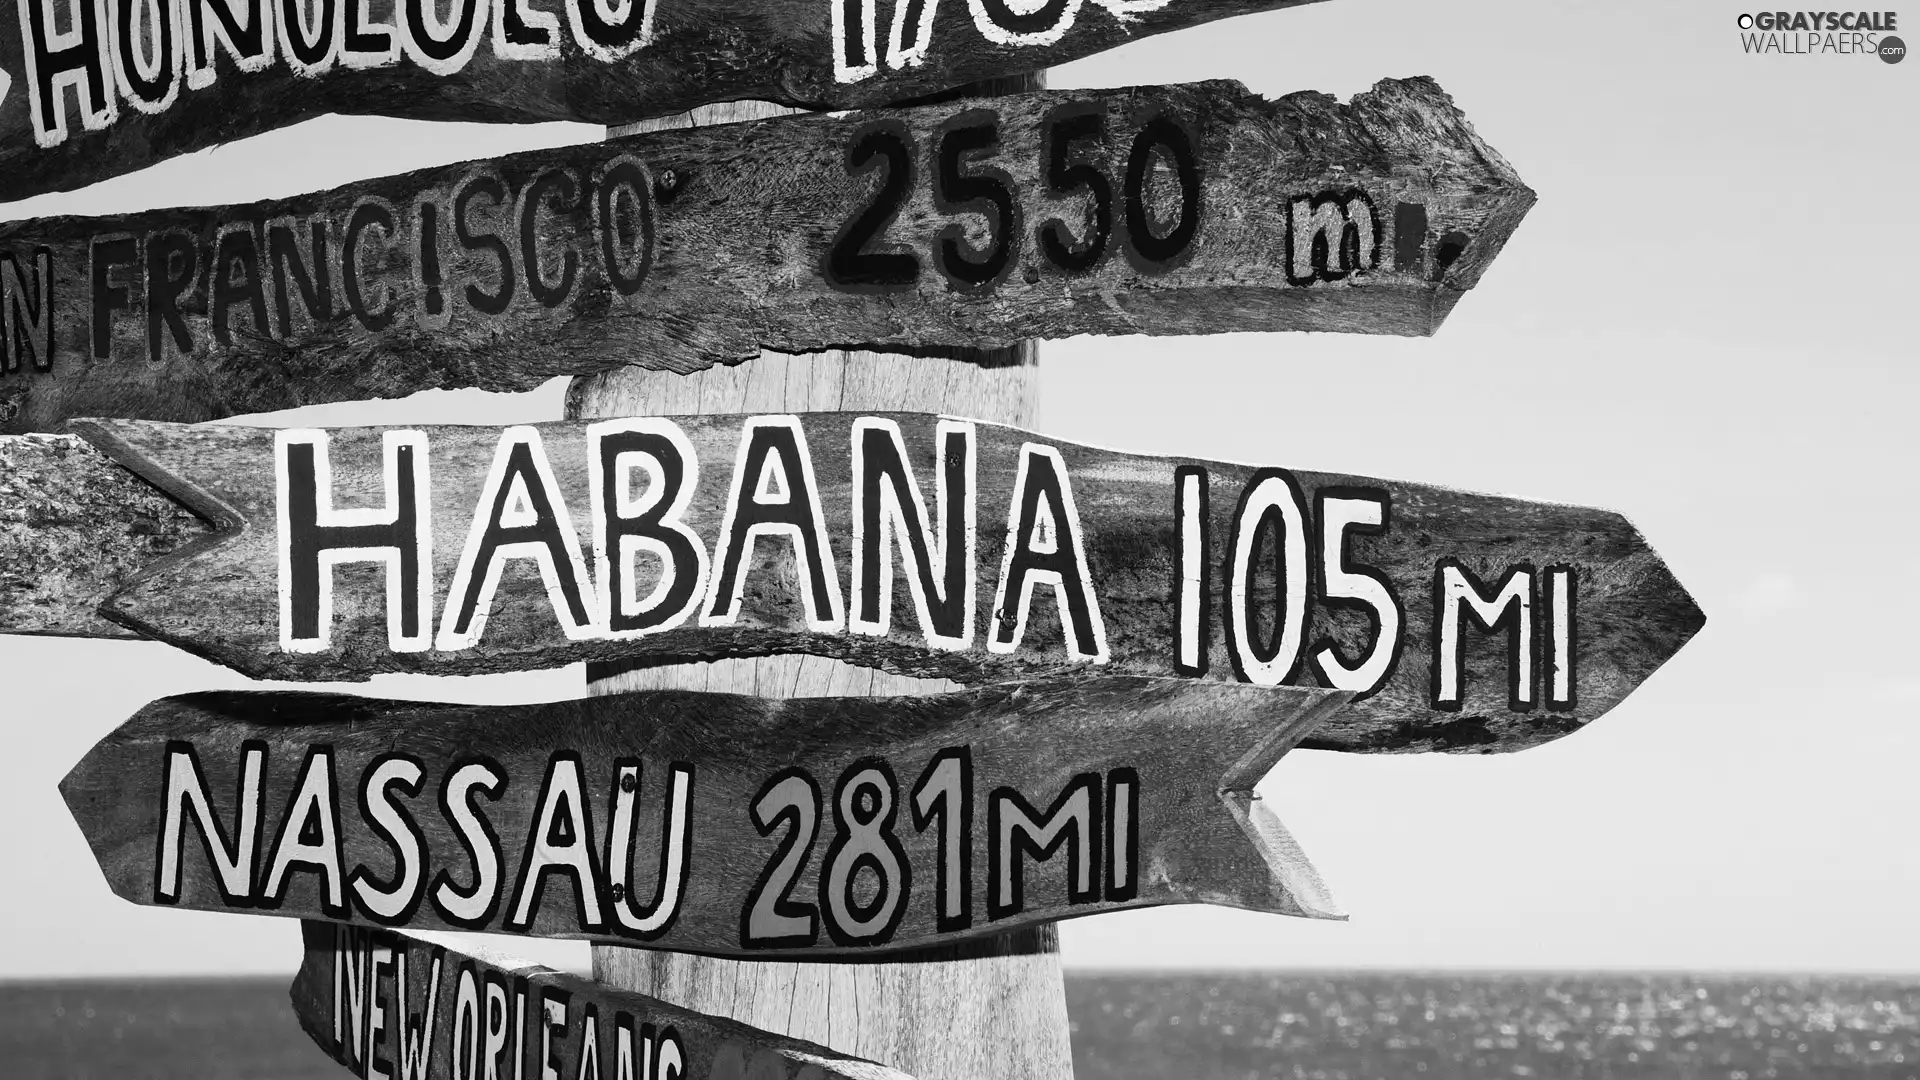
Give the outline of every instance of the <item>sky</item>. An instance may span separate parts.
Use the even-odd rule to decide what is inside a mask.
[[[1708,614],[1707,627],[1627,700],[1574,737],[1505,757],[1289,754],[1260,787],[1352,916],[1338,925],[1198,907],[1103,915],[1062,924],[1063,960],[1072,967],[1526,968],[1920,972],[1920,722],[1920,489],[1920,350],[1914,345],[1920,218],[1910,202],[1920,158],[1920,60],[1890,66],[1871,56],[1744,54],[1738,1],[1335,0],[1163,35],[1051,71],[1056,89],[1233,78],[1268,96],[1309,88],[1347,98],[1380,78],[1431,74],[1541,198],[1482,280],[1431,339],[1289,334],[1070,339],[1041,347],[1040,432],[1091,445],[1378,476],[1613,509],[1631,519]],[[136,908],[111,895],[54,786],[85,751],[149,699],[246,680],[157,643],[3,638],[0,653],[0,976],[291,971],[299,958],[296,920]],[[168,163],[84,190],[0,207],[3,218],[274,198],[433,164],[599,138],[590,126],[485,127],[332,117]],[[495,423],[559,419],[562,387],[523,394],[442,393],[249,418],[284,424]],[[381,678],[355,692],[493,703],[580,695],[579,668],[481,679]],[[511,942],[511,951],[583,969],[580,943]]]

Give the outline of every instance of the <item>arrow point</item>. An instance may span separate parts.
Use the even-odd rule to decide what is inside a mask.
[[[1220,787],[1223,792],[1249,793],[1281,758],[1351,700],[1352,692],[1299,687],[1236,688],[1245,695],[1238,704],[1253,711],[1271,726],[1267,733],[1220,777]]]
[[[1345,922],[1348,916],[1340,907],[1322,877],[1278,818],[1258,797],[1247,791],[1226,791],[1221,793],[1221,799],[1268,866],[1278,903],[1277,912],[1302,917]]]

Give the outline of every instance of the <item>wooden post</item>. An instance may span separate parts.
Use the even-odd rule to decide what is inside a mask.
[[[754,962],[612,946],[594,947],[593,974],[601,982],[866,1057],[926,1080],[1069,1080],[1073,1071],[1056,931],[1050,926],[870,963]],[[1026,426],[1034,421],[1037,383],[1036,349],[1027,343],[1010,350],[933,357],[840,350],[804,355],[765,353],[755,360],[684,375],[634,368],[576,380],[569,392],[567,417],[838,410],[906,410],[945,413]],[[780,697],[930,693],[953,688],[953,683],[897,676],[817,657],[778,656],[620,671],[609,665],[588,665],[589,691],[597,695],[646,688],[704,689]],[[765,102],[727,103],[608,132],[612,135],[667,128],[742,121],[793,112]],[[974,93],[1039,89],[1043,80],[1036,76],[971,88]]]

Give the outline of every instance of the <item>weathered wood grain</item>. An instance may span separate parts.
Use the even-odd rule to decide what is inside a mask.
[[[9,332],[0,335],[0,432],[58,431],[69,417],[96,415],[193,422],[327,401],[399,396],[438,386],[525,390],[550,377],[636,366],[685,371],[743,359],[767,347],[796,353],[840,346],[995,347],[1046,337],[1296,330],[1428,335],[1480,277],[1534,197],[1430,79],[1386,80],[1344,105],[1315,92],[1269,101],[1228,82],[1096,91],[1039,92],[834,116],[802,116],[651,134],[417,172],[298,198],[243,206],[154,211],[113,219],[46,218],[0,227],[0,304]]]
[[[1073,1080],[1072,1048],[1056,926],[1042,924],[1008,933],[859,964],[724,958],[630,946],[591,946],[595,979],[891,1064],[926,1080]],[[629,367],[571,382],[566,419],[653,415],[899,410],[966,416],[1028,428],[1036,420],[1041,346],[1030,341],[1015,349],[908,355],[836,350],[803,356],[769,351],[742,363],[683,374]],[[914,679],[815,655],[787,654],[632,669],[604,663],[586,665],[588,694],[603,695],[642,689],[697,689],[774,697],[926,695],[959,688],[947,680]],[[733,103],[703,108],[659,127],[760,119],[763,103]],[[1014,85],[981,86],[979,93],[1014,93],[1042,88],[1035,74]]]
[[[303,958],[289,991],[295,1015],[316,1046],[357,1075],[401,1077],[557,1077],[609,1080],[912,1080],[904,1072],[812,1043],[686,1009],[637,992],[621,990],[486,949],[453,946],[392,930],[307,921],[302,923]]]
[[[22,0],[19,14],[0,21],[0,106],[0,201],[73,188],[167,159],[332,113],[469,121],[626,123],[716,101],[755,98],[814,108],[859,107],[915,99],[984,79],[1038,70],[1149,36],[1238,15],[1299,5],[1310,0],[1187,0],[1151,2],[1057,0],[1029,13],[998,0],[863,4],[845,0],[648,0],[594,8],[543,0],[457,0],[436,4],[423,41],[421,4],[368,0],[339,19],[336,6],[251,0],[231,5],[230,45],[197,47],[190,24],[220,33],[219,17],[180,0],[119,0],[86,9],[67,0]],[[303,56],[289,47],[289,10],[317,30]],[[583,31],[592,16],[614,24],[594,38]],[[432,43],[471,41],[464,55]],[[48,39],[50,29],[78,35],[69,42]],[[53,52],[45,60],[26,55],[34,45]],[[48,86],[63,73],[79,87]],[[847,28],[837,52],[835,26]],[[893,20],[911,14],[901,33]]]
[[[467,674],[599,661],[647,663],[801,652],[966,683],[1057,674],[1175,676],[1195,682],[1324,685],[1365,695],[1315,736],[1313,746],[1351,750],[1510,750],[1560,737],[1610,709],[1672,654],[1704,623],[1690,596],[1627,520],[1611,512],[1361,477],[1109,452],[988,424],[908,413],[643,418],[499,428],[288,430],[83,420],[75,427],[115,459],[221,528],[220,536],[143,569],[100,603],[107,619],[263,678],[356,679],[386,671]],[[0,627],[19,633],[75,623],[77,613],[41,606],[0,613]],[[319,508],[394,522],[378,535],[328,525]],[[389,588],[391,554],[419,572]]]
[[[98,600],[116,591],[129,576],[196,541],[212,539],[213,527],[176,501],[72,435],[0,436],[0,630],[91,637],[137,637],[141,635],[99,617]]]
[[[1253,798],[1254,784],[1349,695],[1296,688],[1265,691],[1118,675],[1109,679],[1036,681],[928,697],[769,699],[662,690],[528,706],[457,706],[281,692],[202,693],[154,701],[90,752],[60,786],[114,892],[135,903],[419,927],[581,938],[711,954],[852,956],[955,942],[1096,912],[1173,903],[1208,903],[1311,917],[1339,917],[1316,873]]]

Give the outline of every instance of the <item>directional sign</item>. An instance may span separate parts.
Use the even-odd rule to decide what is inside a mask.
[[[1109,679],[1038,681],[928,697],[782,699],[665,690],[531,706],[457,706],[271,692],[202,693],[153,702],[77,764],[60,788],[115,892],[136,903],[420,927],[582,938],[718,955],[850,955],[946,943],[1095,912],[1174,903],[1208,903],[1313,917],[1336,917],[1318,876],[1252,788],[1278,759],[1349,696],[1340,692],[1212,687],[1202,694],[1171,680],[1118,676]]]
[[[455,948],[399,932],[309,921],[302,923],[304,958],[289,993],[301,1026],[321,1049],[358,1076],[418,1080],[430,1077],[508,1080],[515,1077],[589,1080],[912,1080],[894,1069],[809,1043],[470,946]]]
[[[0,431],[60,431],[63,420],[88,414],[192,422],[318,402],[399,396],[438,386],[525,390],[548,378],[632,365],[686,371],[756,355],[763,347],[793,352],[860,344],[986,347],[1075,334],[1185,334],[1277,330],[1429,334],[1485,269],[1534,198],[1430,80],[1387,81],[1343,106],[1318,93],[1267,101],[1232,83],[1029,94],[830,117],[800,117],[647,135],[413,173],[289,200],[98,219],[48,218],[0,227]]]
[[[116,524],[102,485],[70,494],[65,473],[10,479],[15,496],[44,527],[13,530],[17,607],[0,612],[0,630],[83,633],[96,605],[114,622],[266,679],[355,680],[386,671],[468,674],[618,660],[674,660],[803,652],[967,683],[1059,673],[1154,675],[1200,684],[1321,685],[1362,695],[1310,745],[1349,749],[1511,749],[1568,734],[1616,704],[1700,628],[1702,613],[1631,524],[1614,513],[1362,477],[1111,453],[982,422],[912,413],[631,418],[507,428],[271,429],[78,420],[74,427],[119,462],[219,527],[194,539],[145,506]],[[130,564],[158,538],[176,552],[134,572],[111,594],[88,592],[36,544],[53,553],[91,551],[101,568]]]
[[[759,99],[812,108],[846,108],[914,99],[975,82],[1035,71],[1159,33],[1308,0],[1047,0],[1041,3],[961,0],[688,0],[582,4],[534,0],[447,0],[439,4],[369,0],[337,6],[329,0],[240,0],[211,6],[202,0],[123,0],[97,5],[67,0],[22,0],[0,27],[0,201],[72,188],[187,153],[332,113],[475,121],[626,123],[720,101]]]

